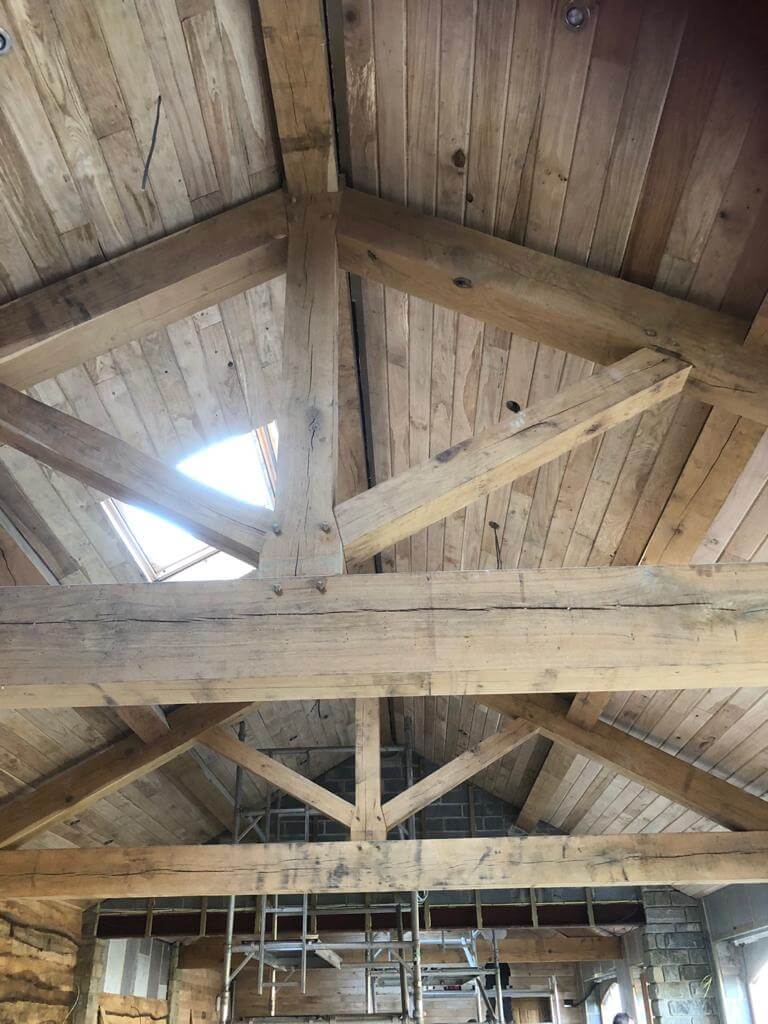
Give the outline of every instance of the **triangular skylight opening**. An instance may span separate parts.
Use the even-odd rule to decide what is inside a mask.
[[[187,531],[159,515],[115,499],[107,499],[102,505],[112,524],[146,578],[151,581],[168,580],[208,580],[238,578],[253,570],[253,566],[203,543]],[[276,465],[277,433],[275,424],[214,443],[177,463],[177,470],[201,483],[248,504],[273,508]]]

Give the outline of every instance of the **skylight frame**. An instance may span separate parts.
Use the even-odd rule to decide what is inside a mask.
[[[102,501],[101,506],[116,533],[127,549],[142,574],[149,583],[169,581],[182,572],[218,553],[220,549],[200,541],[200,547],[188,556],[163,566],[156,565],[146,552],[140,540],[122,512],[120,502],[108,496]],[[277,472],[277,428],[275,422],[254,428],[250,431],[255,437],[265,481],[274,506]]]

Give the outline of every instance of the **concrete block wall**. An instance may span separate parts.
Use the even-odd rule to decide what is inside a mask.
[[[647,974],[654,1024],[721,1024],[716,1003],[712,963],[700,903],[675,889],[648,887],[643,892],[647,924],[642,930],[643,956],[648,969]]]

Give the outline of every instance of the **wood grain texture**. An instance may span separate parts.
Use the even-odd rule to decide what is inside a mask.
[[[148,456],[117,438],[0,383],[0,441],[116,499],[132,503],[169,518],[206,543],[257,566],[260,550],[273,518],[270,510],[245,504],[197,482],[174,468]]]
[[[650,351],[640,351],[580,383],[509,417],[504,417],[498,425],[433,456],[430,460],[390,479],[336,507],[336,516],[347,561],[364,559],[464,507],[480,497],[532,471],[682,390],[690,367]]]
[[[768,566],[744,564],[696,568],[601,568],[520,572],[354,575],[328,578],[322,591],[313,579],[243,580],[218,583],[177,583],[56,588],[6,588],[0,602],[0,637],[5,651],[0,673],[0,701],[5,707],[196,702],[207,700],[297,699],[424,694],[701,688],[705,686],[762,686],[768,658],[767,612],[764,600]]]
[[[739,350],[748,326],[734,317],[706,310],[659,293],[423,214],[347,189],[343,194],[339,224],[339,257],[342,268],[427,299],[490,324],[605,365],[653,341],[660,350],[692,363],[690,383],[698,397],[764,424],[768,422],[768,357],[761,353],[745,358]]]
[[[123,739],[37,786],[33,792],[6,803],[2,809],[2,825],[0,829],[0,846],[7,847],[26,840],[66,819],[77,815],[78,811],[161,766],[176,756],[188,750],[209,728],[244,715],[250,705],[233,706],[227,704],[195,709],[183,709],[170,716],[170,728],[165,735],[145,745],[136,736]]]
[[[502,727],[499,731],[435,770],[383,805],[383,812],[387,830],[392,828],[483,770],[491,764],[515,749],[536,732],[528,723],[517,721]]]
[[[260,752],[246,743],[235,738],[229,730],[222,728],[208,730],[203,739],[204,745],[279,788],[283,792],[316,809],[347,826],[351,825],[354,809],[351,804],[280,762]]]
[[[338,378],[339,356],[338,321],[338,279],[335,234],[338,196],[330,194],[288,201],[289,245],[286,290],[286,311],[283,344],[283,381],[278,426],[280,436],[274,521],[278,530],[267,540],[262,553],[260,574],[271,576],[298,575],[330,575],[342,572],[344,567],[341,545],[333,511],[338,451]]]
[[[275,192],[78,274],[0,307],[0,378],[7,384],[23,388],[81,363],[126,342],[284,273],[287,249],[285,216],[282,192]]]
[[[612,726],[598,721],[588,730],[569,719],[562,698],[538,696],[524,697],[505,696],[489,698],[488,705],[503,713],[521,717],[551,739],[564,744],[571,750],[619,770],[624,775],[730,829],[745,831],[764,829],[768,820],[768,802],[743,791],[733,785],[629,735],[623,735]]]
[[[288,843],[260,845],[143,848],[95,850],[8,851],[0,853],[0,898],[116,898],[162,896],[249,894],[255,889],[276,894],[303,893],[350,893],[425,888],[439,890],[468,888],[489,889],[513,886],[581,886],[764,883],[768,878],[768,833],[702,833],[681,835],[516,837],[412,840],[377,842]]]
[[[324,193],[338,188],[324,11],[321,0],[259,0],[259,8],[287,188],[294,194]]]
[[[380,702],[378,698],[359,699],[355,700],[355,805],[350,836],[351,840],[385,840],[387,828],[382,807]]]

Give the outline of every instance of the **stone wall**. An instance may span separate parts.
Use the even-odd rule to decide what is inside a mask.
[[[720,1024],[715,993],[715,984],[701,908],[698,901],[676,890],[648,887],[643,892],[647,920],[642,939],[654,1024]]]
[[[52,902],[18,901],[0,901],[0,1024],[58,1024],[71,1019],[71,1012],[77,996],[75,970],[81,931],[81,914],[78,909]]]

